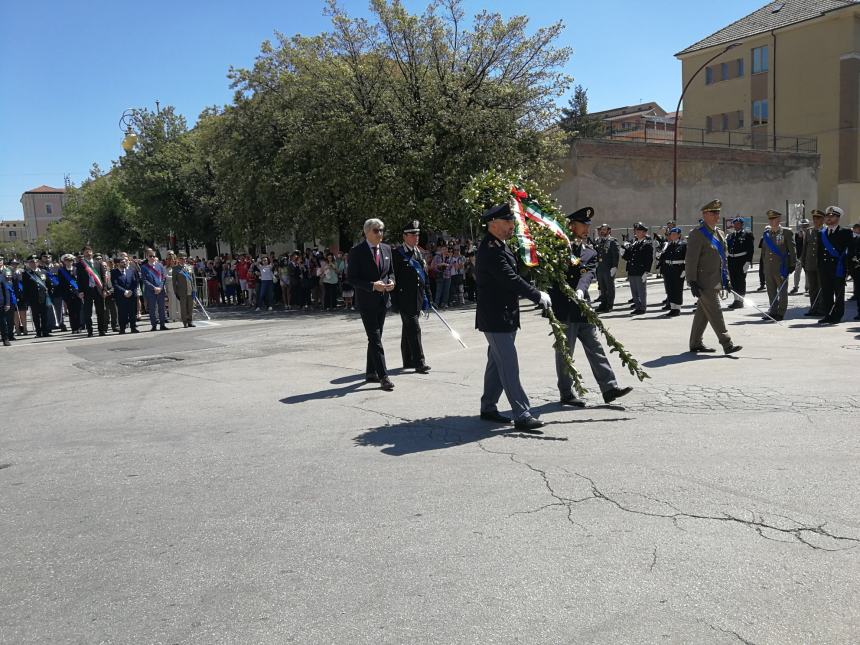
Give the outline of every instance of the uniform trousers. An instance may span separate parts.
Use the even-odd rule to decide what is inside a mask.
[[[36,333],[37,336],[41,336],[50,332],[50,326],[48,313],[49,305],[47,298],[45,300],[30,304],[32,318]]]
[[[820,278],[818,270],[805,269],[806,277],[806,286],[810,300],[811,309],[816,312],[820,312],[821,310],[820,293],[821,295]]]
[[[577,339],[581,341],[584,353],[602,393],[618,387],[614,373],[609,363],[595,325],[584,322],[569,322],[566,326],[566,335],[571,354],[573,354]],[[573,381],[566,369],[564,357],[556,350],[555,362],[556,366],[558,390],[562,398],[573,396]]]
[[[798,262],[795,269],[793,276],[793,289],[798,290],[799,288],[800,281],[803,270],[802,263]],[[808,277],[807,280],[808,283]]]
[[[16,306],[10,306],[9,311],[4,311],[0,307],[0,330],[3,334],[3,338],[10,340],[14,337],[15,326],[14,323],[16,311]]]
[[[629,281],[631,289],[631,296],[634,300],[633,304],[635,310],[645,310],[647,305],[647,287],[644,274],[637,276],[629,276]]]
[[[787,309],[788,299],[787,277],[783,277],[777,268],[771,269],[765,268],[765,281],[770,307],[769,311],[770,315],[775,315],[784,316]]]
[[[596,271],[601,300],[601,305],[605,308],[610,308],[614,307],[615,291],[615,286],[614,279],[611,275],[609,267],[598,267]]]
[[[81,315],[82,301],[76,294],[67,298],[65,302],[68,311],[69,321],[72,331],[78,331],[81,327]]]
[[[183,323],[187,324],[192,322],[192,317],[194,301],[192,294],[182,295],[176,294],[179,302],[180,316]]]
[[[165,325],[167,320],[165,304],[166,304],[166,294],[163,288],[157,295],[153,288],[144,288],[144,295],[151,326],[155,328],[158,324]]]
[[[360,308],[360,314],[366,333],[368,341],[366,367],[366,377],[387,378],[387,372],[384,351],[381,339],[387,310],[383,303],[382,304],[378,306],[366,306]]]
[[[683,266],[674,267],[667,267],[664,271],[664,280],[670,309],[676,310],[680,310],[683,303],[684,279],[680,276],[683,272]]]
[[[703,289],[699,296],[692,324],[689,344],[690,350],[703,346],[703,334],[709,323],[723,348],[733,346],[727,329],[720,304],[718,289]]]
[[[835,272],[824,270],[819,273],[821,281],[821,302],[820,309],[824,316],[834,322],[840,322],[844,315],[845,305],[845,291],[846,281],[844,277],[840,278],[835,276]]]
[[[105,298],[105,305],[106,313],[111,329],[118,329],[118,311],[117,304],[113,296]]]
[[[420,322],[418,313],[412,314],[401,311],[400,316],[402,321],[401,352],[404,368],[413,368],[425,366],[425,359],[422,346]]]
[[[519,376],[518,358],[515,345],[516,331],[512,332],[484,332],[488,345],[488,360],[484,377],[484,385],[480,409],[481,413],[490,412],[497,412],[497,404],[503,391],[509,403],[515,420],[527,419],[531,416],[529,400],[522,387]]]
[[[125,330],[127,326],[131,329],[136,329],[136,298],[133,293],[130,297],[125,297],[123,293],[116,297],[116,302],[118,310],[118,324],[121,331]]]
[[[745,257],[738,260],[729,258],[727,263],[730,281],[733,289],[736,293],[735,298],[736,301],[742,299],[737,296],[745,296],[747,291],[746,280],[746,274],[743,269],[746,262]]]
[[[54,324],[59,328],[64,326],[63,299],[59,295],[55,295],[51,297],[54,315]]]

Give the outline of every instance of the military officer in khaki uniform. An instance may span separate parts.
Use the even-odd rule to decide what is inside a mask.
[[[719,300],[720,292],[730,288],[727,262],[725,234],[717,226],[721,211],[721,201],[715,200],[702,207],[702,225],[692,230],[688,237],[685,264],[686,277],[693,296],[698,298],[698,304],[694,315],[689,342],[690,352],[715,352],[703,344],[703,335],[706,327],[709,323],[723,348],[725,354],[731,354],[743,349],[733,343],[727,330]]]
[[[803,315],[808,316],[822,316],[826,314],[820,309],[820,279],[817,266],[818,246],[820,242],[820,232],[824,222],[824,212],[817,209],[812,211],[813,227],[805,231],[802,249],[799,260],[806,274],[806,283],[811,305],[810,309]]]
[[[767,316],[762,316],[766,320],[772,318],[778,321],[782,321],[787,308],[788,300],[787,284],[788,276],[794,271],[797,261],[797,256],[793,230],[779,225],[783,214],[770,209],[767,213],[770,230],[763,233],[762,256],[762,261],[764,265],[764,273],[770,307]]]

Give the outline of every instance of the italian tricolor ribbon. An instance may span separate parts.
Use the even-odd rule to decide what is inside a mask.
[[[511,189],[512,209],[515,216],[515,234],[519,242],[520,253],[522,262],[529,267],[536,267],[539,263],[536,245],[529,229],[529,222],[548,228],[557,236],[569,243],[569,238],[560,224],[550,215],[542,210],[536,201],[532,200],[527,192],[514,185]]]
[[[103,289],[103,284],[97,274],[95,273],[87,260],[82,260],[83,265],[90,278],[98,289]]]

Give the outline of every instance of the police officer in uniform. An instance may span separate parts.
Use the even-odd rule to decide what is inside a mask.
[[[613,310],[615,297],[615,278],[620,257],[619,246],[616,239],[611,236],[611,227],[607,224],[603,224],[598,230],[598,237],[594,248],[598,252],[596,272],[600,294],[600,300],[601,304],[597,311],[602,312],[609,312]]]
[[[418,245],[420,228],[418,220],[411,220],[402,230],[403,242],[392,250],[392,258],[395,283],[395,287],[392,293],[392,308],[398,310],[403,324],[401,340],[401,352],[404,368],[414,368],[418,373],[427,374],[431,368],[426,364],[421,339],[420,317],[421,312],[429,309],[430,297],[426,263]]]
[[[31,309],[32,318],[36,333],[36,337],[51,337],[48,310],[50,304],[49,290],[46,274],[42,268],[38,266],[38,257],[34,254],[27,257],[26,267],[22,275],[22,286]]]
[[[658,265],[663,276],[667,297],[667,304],[665,308],[668,312],[665,317],[675,317],[680,316],[683,299],[685,268],[686,244],[681,238],[682,230],[678,227],[673,227],[668,230],[668,241],[660,255]]]
[[[633,301],[631,306],[633,310],[632,315],[638,315],[646,313],[647,299],[647,275],[650,271],[653,263],[654,251],[653,244],[647,237],[648,228],[642,222],[637,222],[634,226],[635,241],[625,246],[622,256],[625,260]]]
[[[818,248],[818,264],[821,281],[821,290],[822,310],[825,315],[818,323],[822,324],[838,324],[844,316],[846,275],[850,267],[850,258],[853,248],[853,235],[851,230],[840,227],[839,223],[844,210],[836,206],[829,206],[825,212],[825,226],[819,234],[821,243]]]
[[[735,293],[733,302],[727,309],[738,309],[744,307],[743,297],[747,294],[746,277],[753,261],[755,249],[755,239],[753,233],[744,229],[744,221],[742,217],[737,217],[732,220],[733,231],[727,235],[727,257],[729,276]]]
[[[13,297],[11,288],[7,281],[3,265],[3,257],[0,255],[0,339],[4,346],[10,346],[10,341],[12,333],[12,326],[8,323],[9,319],[8,315],[11,311]]]
[[[806,277],[806,286],[811,306],[804,316],[823,316],[820,305],[820,279],[818,271],[818,248],[820,244],[820,231],[823,227],[824,217],[824,211],[816,209],[812,211],[813,222],[812,227],[805,230],[802,248],[799,254],[799,262],[803,267]]]
[[[794,234],[791,229],[780,225],[781,213],[770,209],[767,213],[770,229],[763,233],[762,259],[764,266],[765,281],[770,305],[769,316],[778,321],[782,321],[788,305],[788,292],[787,288],[788,276],[794,271],[797,260],[796,248],[794,242]],[[769,317],[764,316],[765,321]]]
[[[702,207],[702,223],[700,227],[693,229],[688,237],[685,270],[692,295],[698,299],[690,334],[689,347],[691,352],[715,352],[713,348],[706,347],[703,342],[703,336],[706,326],[710,323],[726,355],[742,350],[741,346],[734,345],[727,330],[719,300],[720,292],[731,287],[728,275],[726,241],[725,234],[716,226],[720,218],[721,206],[720,200],[715,200]]]
[[[71,329],[71,333],[75,334],[79,333],[81,326],[81,312],[82,302],[78,295],[79,290],[75,274],[74,264],[75,258],[72,254],[66,254],[61,257],[61,265],[58,267],[57,276],[59,283],[55,292],[66,305],[68,312]]]
[[[478,296],[476,315],[476,328],[483,332],[488,342],[488,360],[484,377],[484,387],[481,400],[480,419],[506,424],[511,420],[497,412],[497,404],[503,390],[511,406],[516,429],[530,431],[542,427],[543,423],[531,415],[529,400],[521,386],[515,340],[519,322],[519,298],[524,297],[545,308],[552,304],[549,294],[537,290],[518,274],[515,256],[504,242],[514,234],[514,216],[508,203],[488,209],[482,216],[488,232],[479,246],[476,259],[476,277]]]
[[[570,351],[574,351],[576,341],[580,340],[593,374],[602,392],[604,400],[607,404],[633,391],[630,387],[620,388],[600,340],[596,326],[587,321],[578,303],[571,300],[555,285],[550,291],[553,311],[559,321],[566,325],[566,334]],[[594,212],[593,207],[586,207],[568,215],[569,228],[572,234],[570,243],[571,261],[566,276],[568,284],[580,300],[588,301],[588,290],[595,277],[595,271],[598,261],[598,253],[588,241],[589,226]],[[573,392],[573,382],[566,369],[564,357],[556,351],[556,368],[560,401],[563,406],[584,407],[586,403]]]
[[[851,273],[854,286],[854,292],[852,298],[858,305],[857,311],[854,320],[860,320],[860,289],[857,288],[860,286],[860,223],[855,223],[852,228],[853,237],[852,244],[852,266]]]

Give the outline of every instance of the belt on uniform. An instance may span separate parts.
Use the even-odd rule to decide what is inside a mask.
[[[729,252],[728,257],[735,258],[740,257],[744,257],[748,254],[745,252],[741,253],[730,253]]]
[[[671,260],[669,261],[665,261],[665,264],[670,265],[681,265],[685,264],[685,260]]]

